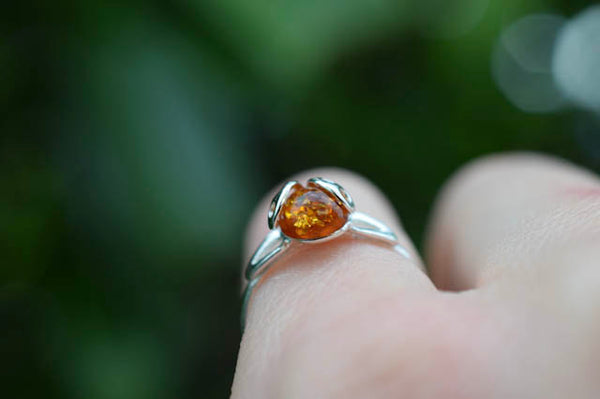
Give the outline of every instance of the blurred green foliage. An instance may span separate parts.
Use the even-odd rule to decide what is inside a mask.
[[[524,14],[550,11],[569,16],[588,5],[588,1],[544,0],[399,0],[291,1],[194,0],[170,2],[14,2],[4,7],[0,39],[0,126],[1,230],[0,309],[4,397],[119,399],[188,397],[215,398],[228,396],[239,340],[239,273],[243,228],[261,194],[290,174],[309,167],[331,165],[353,169],[371,178],[391,197],[412,237],[420,243],[429,208],[442,182],[461,164],[481,154],[509,150],[534,150],[557,154],[597,170],[600,164],[597,118],[573,109],[551,114],[528,114],[512,106],[496,88],[490,72],[491,53],[502,29]]]

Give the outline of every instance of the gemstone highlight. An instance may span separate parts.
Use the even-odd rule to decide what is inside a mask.
[[[337,202],[327,193],[318,188],[306,188],[298,185],[290,194],[286,200],[278,216],[278,224],[284,234],[289,237],[304,240],[313,240],[326,237],[337,231],[345,225],[348,219],[349,213],[347,209]]]

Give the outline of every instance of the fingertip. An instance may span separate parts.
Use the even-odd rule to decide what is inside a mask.
[[[497,250],[508,235],[513,234],[526,219],[540,213],[544,209],[551,209],[564,200],[560,195],[568,190],[589,193],[598,188],[598,180],[592,173],[562,159],[532,152],[512,152],[488,155],[469,162],[452,175],[439,194],[427,229],[425,248],[425,253],[432,279],[439,289],[460,290],[474,288],[482,283],[483,276],[489,274],[487,261],[491,253]]]

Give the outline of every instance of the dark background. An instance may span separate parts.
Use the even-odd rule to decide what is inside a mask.
[[[600,171],[600,104],[591,89],[600,83],[600,36],[586,36],[593,43],[584,58],[555,53],[557,40],[566,27],[585,23],[589,29],[600,26],[597,9],[585,0],[332,0],[223,0],[83,2],[11,2],[0,13],[0,244],[0,352],[3,397],[116,399],[159,398],[219,398],[228,396],[239,344],[239,274],[243,228],[259,196],[290,174],[309,167],[332,165],[353,169],[373,180],[389,195],[414,240],[420,244],[429,209],[441,184],[457,167],[479,155],[506,150],[535,150],[561,156]],[[581,68],[584,85],[575,86],[564,69]],[[562,44],[567,50],[577,37]]]

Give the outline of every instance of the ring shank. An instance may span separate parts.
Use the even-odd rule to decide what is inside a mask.
[[[244,328],[246,315],[251,295],[254,289],[264,274],[286,250],[290,248],[292,240],[284,235],[278,227],[276,227],[270,231],[254,253],[245,269],[245,277],[248,282],[245,288],[243,295],[241,317],[242,330]],[[346,224],[342,229],[353,236],[376,240],[392,245],[395,250],[402,255],[409,258],[410,254],[405,248],[398,243],[398,239],[394,232],[382,222],[364,213],[354,211],[350,215]],[[321,241],[317,241],[303,242],[299,241],[293,243],[300,245],[312,245]]]

